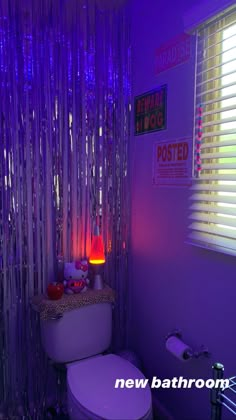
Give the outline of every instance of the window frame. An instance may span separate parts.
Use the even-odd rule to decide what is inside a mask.
[[[233,84],[235,99],[234,109],[235,114],[232,120],[234,133],[230,134],[230,130],[222,130],[222,124],[227,124],[222,117],[222,105],[224,96],[219,93],[225,89],[222,85],[224,74],[222,73],[223,65],[222,58],[226,51],[222,50],[224,40],[222,39],[224,31],[235,25],[235,31],[233,35],[236,41],[236,6],[215,17],[208,22],[198,27],[195,33],[196,37],[195,89],[194,108],[195,106],[194,123],[194,165],[193,170],[194,176],[193,189],[194,193],[190,197],[191,202],[196,204],[190,205],[190,213],[189,217],[192,221],[189,227],[188,243],[232,255],[236,255],[236,44],[232,49],[235,54],[235,68],[232,73],[235,77]],[[234,137],[232,148],[235,157],[230,156],[230,147],[222,144],[227,136]],[[224,181],[224,175],[230,176],[230,170],[235,179],[230,185],[230,180]],[[233,213],[229,215],[229,208],[225,211],[227,206],[233,209]],[[230,190],[225,193],[218,188],[222,184],[222,190]],[[217,200],[217,196],[223,197],[221,201]],[[217,221],[224,220],[223,224]],[[201,49],[198,42],[202,43]],[[217,210],[218,204],[221,211]]]

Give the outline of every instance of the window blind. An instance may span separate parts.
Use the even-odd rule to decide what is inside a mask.
[[[207,23],[198,28],[196,32],[196,62],[195,85],[195,126],[194,130],[195,146],[194,171],[195,175],[190,198],[190,221],[188,239],[190,243],[232,255],[236,255],[236,8],[234,7]]]

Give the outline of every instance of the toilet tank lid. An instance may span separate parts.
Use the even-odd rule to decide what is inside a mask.
[[[146,380],[146,379],[140,371],[128,361],[116,355],[107,355],[90,358],[68,366],[67,377],[67,384],[72,394],[79,404],[92,413],[102,418],[112,420],[118,419],[123,420],[130,420],[142,418],[148,413],[151,408],[151,392],[148,384],[143,388],[131,387],[133,388],[115,388],[116,379]]]

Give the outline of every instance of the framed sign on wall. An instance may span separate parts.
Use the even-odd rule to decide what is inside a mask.
[[[143,134],[162,130],[166,129],[166,121],[167,91],[167,85],[163,85],[151,91],[145,93],[141,95],[135,97],[135,135],[139,135]]]
[[[191,35],[184,33],[182,33],[157,49],[155,59],[156,59],[155,66],[155,71],[156,75],[171,68],[175,67],[186,62],[190,59],[191,55]]]
[[[157,186],[187,186],[191,185],[192,181],[192,139],[188,138],[182,138],[175,140],[166,140],[160,141],[155,143],[153,149],[153,184]]]

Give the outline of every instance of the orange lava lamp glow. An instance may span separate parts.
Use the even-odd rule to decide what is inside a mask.
[[[104,245],[102,237],[99,233],[99,229],[97,229],[92,239],[91,250],[89,260],[90,264],[101,264],[105,263],[105,256],[104,249]]]

